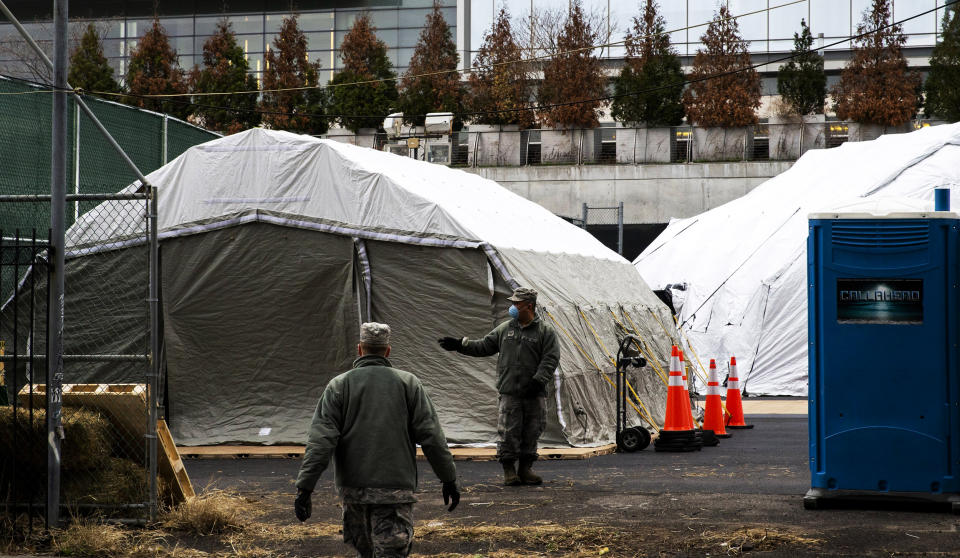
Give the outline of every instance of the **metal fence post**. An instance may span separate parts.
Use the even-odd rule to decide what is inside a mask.
[[[62,433],[61,416],[62,407],[64,292],[66,182],[67,144],[67,34],[68,0],[54,0],[54,82],[56,89],[53,94],[51,157],[51,250],[53,257],[53,280],[48,289],[48,320],[52,334],[47,346],[47,483],[46,526],[49,530],[59,525],[61,446]]]
[[[168,163],[168,124],[169,116],[164,113],[162,121],[162,133],[161,156],[161,166]]]
[[[585,231],[587,228],[588,213],[589,209],[587,203],[582,203],[582,227]]]
[[[618,205],[618,254],[623,255],[623,236],[624,214],[624,202],[620,201]]]
[[[149,252],[148,289],[150,330],[149,336],[150,344],[150,354],[148,374],[149,385],[147,437],[149,458],[149,511],[151,522],[157,519],[158,497],[157,477],[158,473],[158,439],[157,435],[159,374],[160,361],[158,292],[159,262],[157,188],[149,185],[147,205],[149,224],[148,234]],[[166,158],[166,148],[163,154]]]

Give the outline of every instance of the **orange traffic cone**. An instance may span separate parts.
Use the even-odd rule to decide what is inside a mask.
[[[687,372],[687,365],[684,359],[683,351],[681,349],[680,356],[681,367],[683,371],[683,381],[685,396],[690,411],[688,417],[689,421],[688,426],[695,431],[695,437],[696,443],[702,446],[715,446],[719,444],[719,439],[714,436],[711,432],[698,428],[692,412],[694,404],[691,400],[688,387]]]
[[[745,423],[736,361],[735,357],[730,358],[730,370],[727,385],[727,393],[726,404],[729,415],[726,426],[732,429],[749,429],[754,427]]]
[[[656,451],[678,451],[682,452],[698,450],[700,446],[696,443],[694,430],[688,426],[690,412],[689,407],[689,400],[686,396],[683,384],[679,349],[674,344],[671,353],[667,401],[664,426],[654,444]]]
[[[712,431],[715,436],[719,438],[728,438],[732,435],[727,433],[724,427],[724,419],[721,398],[721,391],[717,374],[715,359],[710,359],[709,371],[705,410],[703,426],[703,431]]]
[[[680,350],[679,355],[685,401],[687,402],[687,408],[688,412],[687,425],[688,429],[696,429],[696,424],[693,417],[692,408],[688,387],[687,368],[682,349]]]

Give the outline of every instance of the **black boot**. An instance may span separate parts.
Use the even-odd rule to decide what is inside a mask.
[[[504,486],[517,486],[523,483],[517,472],[515,466],[515,462],[512,460],[506,460],[502,462],[504,474]]]
[[[521,458],[518,474],[519,479],[525,484],[532,485],[539,485],[543,482],[541,477],[533,473],[531,469],[535,459],[527,458]]]

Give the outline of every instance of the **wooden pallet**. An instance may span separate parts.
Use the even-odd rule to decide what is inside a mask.
[[[67,407],[78,407],[99,411],[105,415],[121,436],[128,440],[140,441],[146,439],[147,421],[147,392],[145,384],[64,384],[62,404]],[[167,481],[171,487],[176,503],[192,497],[195,493],[175,444],[165,421],[160,419],[157,426],[158,442],[158,470],[160,477]],[[33,385],[33,406],[45,407],[46,386],[42,384]],[[144,444],[134,443],[127,449],[134,453],[130,458],[144,461]],[[30,400],[30,386],[24,386],[19,393],[21,404],[27,405]]]
[[[305,446],[255,446],[220,445],[222,446],[197,446],[193,447],[181,446],[177,449],[183,458],[302,458]],[[583,459],[613,453],[616,447],[613,443],[603,446],[587,448],[540,448],[539,453],[541,459]],[[469,448],[455,447],[450,449],[456,461],[492,461],[496,459],[496,448]],[[417,452],[417,459],[426,459],[418,447]]]

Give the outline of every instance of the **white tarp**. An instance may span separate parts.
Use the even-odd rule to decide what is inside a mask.
[[[882,213],[909,210],[933,210],[934,188],[951,188],[955,203],[960,203],[960,123],[926,128],[909,134],[889,135],[867,142],[848,142],[835,149],[809,150],[792,168],[762,184],[747,195],[694,217],[672,220],[664,231],[633,263],[652,289],[663,289],[668,285],[683,285],[682,290],[672,288],[682,329],[701,359],[737,357],[740,379],[749,394],[805,395],[807,391],[807,338],[806,245],[809,213],[847,211]]]

